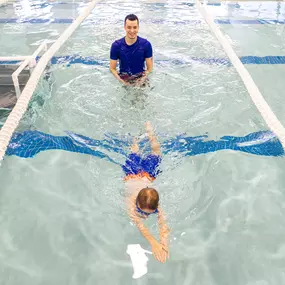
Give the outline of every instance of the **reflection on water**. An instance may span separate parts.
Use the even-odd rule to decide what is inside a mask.
[[[123,108],[136,108],[139,110],[145,110],[149,105],[149,97],[148,93],[150,88],[148,87],[141,88],[137,87],[127,86],[122,87],[125,89],[122,95],[122,100],[121,98]]]

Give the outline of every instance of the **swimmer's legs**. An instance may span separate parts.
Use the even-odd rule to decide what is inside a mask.
[[[155,135],[152,127],[149,121],[145,123],[146,132],[147,132],[150,143],[151,144],[152,154],[159,156],[161,156],[161,151],[160,144],[157,139]]]
[[[151,122],[146,122],[145,125],[146,131],[148,135],[148,139],[149,139],[152,151],[152,154],[159,156],[161,156],[161,149],[160,144],[157,139],[155,135],[152,127],[150,123]],[[140,151],[137,138],[135,137],[134,137],[132,146],[131,147],[131,153],[136,153],[137,155]]]
[[[136,137],[133,139],[133,143],[131,147],[131,153],[137,153],[138,155],[139,151],[139,145],[138,145]]]

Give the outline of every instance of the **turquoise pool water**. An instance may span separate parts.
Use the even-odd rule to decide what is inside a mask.
[[[284,216],[284,158],[226,150],[191,156],[173,149],[163,156],[162,173],[155,182],[172,231],[170,237],[171,259],[163,266],[150,257],[147,274],[139,280],[132,280],[132,265],[126,250],[129,243],[140,243],[145,249],[150,247],[131,224],[125,212],[123,175],[119,165],[92,155],[56,150],[44,151],[31,158],[7,156],[1,165],[0,216],[0,281],[4,284],[178,284],[249,285],[282,284],[284,280],[283,236],[285,231]],[[227,57],[192,3],[166,1],[137,3],[113,1],[101,3],[56,55],[52,62],[49,89],[43,82],[35,94],[34,103],[22,121],[18,131],[38,131],[55,136],[64,136],[66,130],[100,141],[116,138],[126,143],[120,148],[127,153],[129,138],[143,133],[143,123],[149,119],[155,127],[161,144],[178,136],[195,137],[207,134],[207,140],[219,140],[223,136],[241,136],[269,129],[252,102],[235,70],[229,63]],[[262,93],[278,117],[283,123],[282,94],[284,87],[284,2],[232,2],[228,3],[209,3],[208,8],[255,80]],[[55,40],[87,4],[79,2],[64,4],[29,1],[20,1],[0,8],[0,27],[1,55],[31,54],[44,39]],[[123,35],[123,17],[130,12],[137,13],[141,20],[140,35],[149,39],[154,47],[155,69],[150,79],[151,87],[144,90],[124,90],[108,72],[109,49],[112,41]],[[124,162],[125,156],[100,144],[96,148],[119,164]],[[154,233],[156,228],[155,218],[146,222]]]

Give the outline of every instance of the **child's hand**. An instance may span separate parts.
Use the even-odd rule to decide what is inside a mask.
[[[163,245],[156,241],[155,241],[151,243],[152,249],[152,251],[155,258],[159,261],[163,263],[165,263],[166,259],[170,256],[169,255],[167,247],[163,246]]]
[[[165,240],[161,240],[161,242],[160,242],[164,249],[167,253],[167,257],[169,258],[169,249],[168,242]]]

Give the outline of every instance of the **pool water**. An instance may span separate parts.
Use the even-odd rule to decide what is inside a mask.
[[[1,166],[0,217],[0,284],[145,284],[280,285],[284,280],[284,260],[285,207],[283,190],[285,181],[282,175],[285,164],[283,158],[226,150],[186,157],[183,152],[171,151],[164,155],[161,166],[162,172],[154,184],[161,196],[161,205],[166,212],[171,229],[170,242],[170,259],[163,266],[151,257],[148,263],[148,274],[138,280],[132,280],[132,265],[126,250],[128,244],[140,243],[144,249],[151,249],[129,220],[125,211],[123,174],[119,164],[125,160],[124,154],[101,147],[97,148],[117,163],[90,155],[59,150],[43,151],[32,158],[6,157]],[[50,67],[51,79],[47,82],[40,84],[35,94],[34,103],[27,112],[17,131],[36,130],[56,136],[63,136],[69,131],[98,140],[117,138],[125,142],[121,150],[127,153],[131,137],[144,134],[144,121],[151,121],[161,143],[181,135],[195,137],[208,134],[207,140],[218,140],[223,136],[245,136],[268,128],[250,98],[234,67],[230,65],[224,52],[193,4],[177,1],[144,2],[113,1],[99,4],[93,12],[56,55],[58,62]],[[1,55],[19,55],[19,45],[23,54],[31,54],[46,37],[52,43],[87,4],[79,2],[62,4],[22,0],[0,8],[0,18],[27,20],[21,23],[12,20],[0,24]],[[283,31],[280,23],[250,24],[244,20],[267,19],[276,20],[276,2],[250,6],[250,2],[207,6],[216,20],[240,20],[232,24],[219,24],[220,28],[230,39],[237,54],[243,57],[285,56]],[[124,36],[123,17],[130,13],[136,13],[141,20],[140,36],[147,38],[153,44],[155,65],[153,73],[150,77],[150,87],[143,89],[125,89],[113,78],[108,69],[109,49],[114,40]],[[279,119],[283,122],[282,100],[284,65],[250,64],[246,65],[264,96]],[[153,216],[146,223],[156,235],[156,221]],[[284,2],[280,2],[278,21],[284,21]],[[33,19],[53,19],[48,22],[36,23]]]

